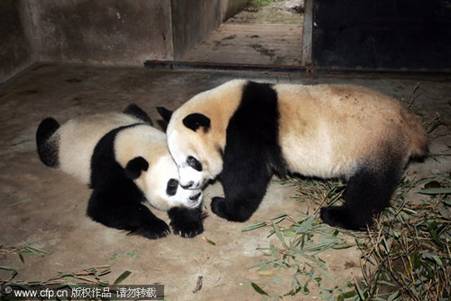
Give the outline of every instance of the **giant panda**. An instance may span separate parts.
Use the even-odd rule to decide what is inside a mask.
[[[320,216],[324,222],[330,225],[355,230],[363,229],[372,224],[372,217],[388,205],[391,195],[399,182],[409,158],[426,156],[427,150],[427,137],[419,119],[390,97],[364,87],[334,84],[304,85],[260,83],[246,80],[232,80],[212,89],[196,95],[173,112],[163,107],[158,108],[161,115],[168,121],[167,138],[169,150],[178,167],[180,183],[184,188],[199,189],[209,180],[218,177],[224,188],[224,197],[213,197],[210,208],[217,215],[230,221],[246,222],[258,207],[266,191],[270,178],[274,173],[282,177],[293,174],[323,179],[341,178],[347,181],[343,205],[321,208]]]
[[[87,214],[92,219],[109,227],[130,231],[131,234],[141,235],[150,239],[154,239],[165,236],[169,233],[169,227],[164,221],[156,217],[143,203],[146,199],[151,206],[168,212],[171,227],[175,233],[185,237],[193,237],[203,231],[201,206],[202,194],[200,190],[187,190],[179,186],[177,168],[167,149],[165,134],[151,126],[150,117],[135,104],[127,107],[123,113],[116,112],[95,114],[72,119],[61,125],[54,118],[47,118],[40,122],[36,135],[37,148],[40,159],[45,165],[57,168],[77,178],[82,182],[90,185],[93,191],[88,203]]]

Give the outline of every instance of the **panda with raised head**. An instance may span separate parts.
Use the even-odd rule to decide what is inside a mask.
[[[359,86],[326,84],[318,85],[265,84],[244,80],[233,80],[194,96],[173,113],[165,108],[159,107],[160,114],[168,121],[167,134],[169,150],[178,167],[180,183],[184,188],[201,189],[207,180],[219,177],[224,189],[224,197],[213,197],[211,204],[212,211],[219,216],[231,221],[246,221],[258,207],[265,193],[272,175],[276,174],[282,177],[291,174],[322,178],[344,178],[347,182],[343,205],[322,208],[320,213],[322,220],[330,225],[351,229],[362,229],[371,224],[373,216],[389,205],[389,200],[401,177],[405,166],[411,157],[424,157],[427,152],[427,140],[425,132],[418,118],[406,110],[395,100],[378,92]]]
[[[128,231],[131,233],[154,239],[165,236],[169,233],[169,227],[164,221],[156,217],[143,203],[146,199],[156,209],[167,211],[171,221],[170,224],[174,232],[184,237],[192,237],[203,232],[201,203],[202,195],[201,190],[186,190],[179,185],[177,168],[168,151],[164,133],[152,127],[150,119],[145,112],[135,105],[130,105],[121,113],[110,113],[96,114],[72,119],[61,125],[53,118],[46,118],[40,123],[36,135],[37,148],[40,159],[47,166],[58,168],[64,172],[74,176],[84,183],[89,184],[93,191],[88,204],[87,214],[94,220],[107,226]]]

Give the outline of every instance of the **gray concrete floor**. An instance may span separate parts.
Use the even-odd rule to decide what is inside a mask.
[[[297,6],[303,6],[303,0],[278,0],[263,6],[255,6],[251,5],[229,19],[216,30],[210,33],[207,38],[185,53],[181,59],[181,61],[219,63],[250,64],[259,64],[293,66],[302,64],[302,38],[303,14],[292,9]]]
[[[133,101],[148,111],[153,118],[158,119],[154,107],[162,105],[175,109],[192,95],[236,77],[242,77],[277,82],[315,83],[324,82],[345,82],[365,85],[397,97],[404,102],[410,102],[413,88],[419,83],[413,107],[428,123],[438,114],[443,124],[430,133],[432,158],[423,163],[411,164],[407,172],[412,176],[421,177],[451,171],[451,128],[451,82],[443,78],[397,78],[380,75],[335,77],[325,76],[314,78],[290,74],[188,72],[151,71],[143,68],[110,68],[63,65],[43,65],[32,68],[0,88],[0,244],[5,247],[29,245],[48,251],[46,256],[26,256],[24,264],[13,254],[0,253],[0,266],[11,266],[19,271],[15,280],[47,280],[62,272],[78,271],[92,266],[111,265],[112,273],[105,276],[105,280],[115,280],[125,269],[133,272],[125,282],[137,284],[159,282],[166,285],[166,300],[254,300],[259,298],[249,284],[254,281],[266,287],[279,288],[285,284],[275,284],[270,275],[262,275],[253,268],[263,257],[258,247],[267,247],[272,238],[267,238],[268,230],[263,229],[242,233],[241,229],[247,225],[286,213],[296,217],[317,206],[310,201],[300,202],[293,199],[294,187],[273,181],[261,207],[249,222],[242,224],[225,222],[210,212],[210,198],[222,193],[220,185],[216,184],[207,188],[205,201],[206,211],[210,213],[205,222],[205,233],[193,239],[185,239],[172,235],[157,242],[126,235],[122,232],[107,228],[88,219],[85,215],[86,202],[90,193],[89,189],[72,178],[42,165],[36,155],[34,136],[37,125],[42,118],[52,115],[61,121],[83,114],[121,109]],[[331,271],[332,278],[337,284],[360,277],[359,250],[352,248],[328,253],[323,256]],[[198,276],[203,276],[203,288],[193,294]],[[311,296],[301,300],[318,300],[313,289]],[[5,271],[0,271],[0,280],[7,277]]]

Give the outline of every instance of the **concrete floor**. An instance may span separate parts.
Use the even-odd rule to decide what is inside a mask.
[[[315,83],[322,82],[345,82],[365,85],[397,97],[408,103],[414,87],[419,83],[413,108],[423,115],[424,121],[431,121],[437,113],[444,124],[431,133],[431,152],[435,155],[426,162],[411,164],[407,173],[421,177],[451,171],[451,128],[451,82],[443,78],[395,78],[379,75],[361,77],[349,76],[343,77],[325,76],[304,79],[303,75],[255,73],[231,73],[150,71],[143,68],[109,68],[62,65],[42,65],[29,70],[0,88],[0,207],[0,245],[7,247],[29,244],[49,252],[44,256],[27,256],[22,264],[16,255],[0,253],[0,266],[11,266],[19,271],[15,280],[47,280],[62,272],[78,271],[92,266],[111,265],[113,272],[103,278],[113,282],[125,269],[133,272],[124,282],[134,284],[159,282],[166,285],[166,300],[255,300],[260,298],[249,284],[253,281],[265,287],[279,288],[285,284],[273,284],[271,276],[260,274],[252,267],[264,257],[257,247],[267,247],[271,239],[267,239],[268,230],[263,229],[242,233],[241,229],[247,225],[286,213],[296,217],[316,206],[311,202],[300,202],[293,199],[294,187],[272,183],[261,207],[249,222],[242,224],[225,222],[210,212],[210,197],[222,193],[220,184],[207,187],[205,203],[209,216],[205,221],[205,233],[193,239],[184,239],[173,235],[157,241],[150,241],[139,237],[127,236],[123,232],[107,228],[88,219],[85,215],[86,202],[90,193],[89,189],[68,176],[42,165],[36,154],[34,136],[39,121],[46,116],[53,116],[62,121],[78,115],[111,110],[120,110],[133,101],[145,109],[156,119],[155,107],[161,104],[174,109],[194,94],[222,83],[232,78],[241,77],[277,82]],[[352,248],[326,253],[323,258],[331,270],[332,278],[337,284],[360,277],[359,251]],[[198,276],[203,276],[203,285],[201,290],[193,294]],[[318,300],[313,291],[310,297],[303,296],[301,300]],[[6,279],[6,274],[0,270],[0,279]]]
[[[208,38],[198,44],[183,55],[181,61],[196,62],[246,64],[256,64],[290,66],[297,66],[302,65],[302,52],[300,51],[302,43],[302,26],[298,25],[264,24],[234,24],[224,23],[216,30],[209,34]]]
[[[257,64],[291,66],[302,65],[302,40],[303,14],[295,11],[292,7],[303,6],[303,0],[279,0],[260,7],[250,6],[229,19],[216,30],[210,33],[207,38],[188,51],[182,56],[181,61],[218,63],[251,64]]]

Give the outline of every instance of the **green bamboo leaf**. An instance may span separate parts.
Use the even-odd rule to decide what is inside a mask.
[[[352,290],[345,292],[340,295],[339,298],[340,296],[344,299],[342,300],[350,298],[357,296],[357,292],[355,290]]]
[[[115,280],[113,284],[118,284],[125,280],[131,273],[131,272],[127,270],[125,271]]]
[[[451,194],[451,187],[444,187],[440,188],[433,188],[423,189],[419,191],[418,192],[418,193],[428,195],[433,195],[444,194],[446,195]]]
[[[256,230],[256,229],[264,227],[267,225],[266,222],[261,222],[259,223],[253,224],[245,227],[240,231],[243,232],[244,232]]]
[[[252,282],[251,281],[251,285],[256,292],[262,295],[264,295],[269,296],[267,292],[265,291],[259,286],[256,283]]]
[[[278,238],[282,243],[284,247],[288,249],[288,246],[283,235],[278,227],[274,222],[272,225],[275,233]]]
[[[388,297],[387,301],[393,301],[399,298],[399,291],[397,291],[395,292]]]
[[[442,266],[443,266],[443,262],[442,261],[438,255],[432,253],[426,252],[427,253],[423,253],[422,256],[424,258],[429,259],[435,262],[437,265]]]
[[[355,285],[356,291],[360,300],[366,300],[366,299],[363,292],[360,287],[357,281],[356,280]]]

